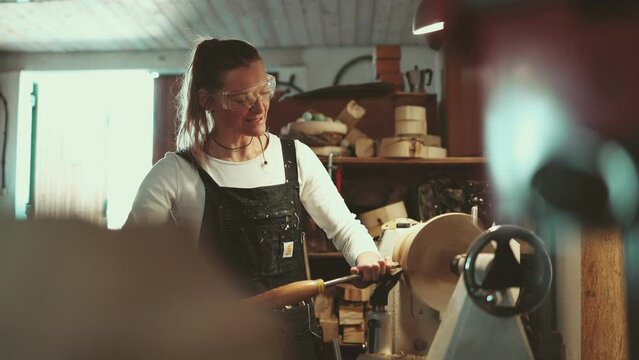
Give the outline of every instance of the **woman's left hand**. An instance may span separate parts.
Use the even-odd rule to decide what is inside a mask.
[[[351,274],[362,274],[362,282],[367,283],[377,281],[381,275],[384,275],[387,271],[387,262],[383,259],[376,253],[372,252],[364,252],[358,256],[356,260],[357,266],[351,267]]]

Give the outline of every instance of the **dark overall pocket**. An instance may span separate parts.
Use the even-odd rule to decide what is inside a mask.
[[[254,277],[267,277],[284,274],[296,270],[296,258],[301,250],[300,232],[298,228],[300,222],[294,211],[280,211],[269,214],[255,214],[247,220],[245,230],[242,234],[242,240],[248,251],[248,256],[252,265],[252,272]]]

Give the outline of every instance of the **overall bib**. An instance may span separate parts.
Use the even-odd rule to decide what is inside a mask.
[[[300,222],[301,214],[297,165],[294,141],[281,140],[285,171],[285,184],[246,189],[242,188],[221,187],[200,167],[193,162],[188,152],[177,153],[192,163],[197,169],[205,188],[205,204],[200,233],[200,246],[211,252],[234,274],[241,287],[252,296],[288,283],[306,279],[302,239],[303,235]],[[282,323],[281,351],[284,359],[316,359],[322,342],[321,329],[316,321],[311,302],[307,302],[275,310]]]

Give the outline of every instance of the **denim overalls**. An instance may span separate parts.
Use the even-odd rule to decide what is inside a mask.
[[[257,294],[288,283],[306,279],[301,228],[301,206],[294,140],[281,140],[286,179],[284,184],[247,189],[243,188],[221,187],[201,168],[192,161],[189,152],[177,153],[192,163],[197,169],[205,188],[205,204],[200,233],[200,246],[207,251],[211,251],[235,276],[242,288],[250,294]],[[315,359],[322,341],[320,328],[315,317],[311,303],[307,302],[294,306],[275,310],[283,325],[281,350],[285,359]]]

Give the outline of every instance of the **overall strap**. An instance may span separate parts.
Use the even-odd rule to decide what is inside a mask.
[[[293,139],[282,139],[281,142],[283,157],[285,173],[286,183],[294,185],[299,187],[298,180],[298,169],[297,165],[295,144]]]
[[[195,160],[191,154],[189,150],[182,150],[175,153],[184,159],[197,169],[199,175],[202,181],[206,185],[212,186],[218,188],[219,186],[211,177]]]
[[[179,150],[181,151],[177,151],[175,154],[181,157],[186,160],[186,161],[195,165],[196,165],[196,163],[191,154],[189,150]]]

